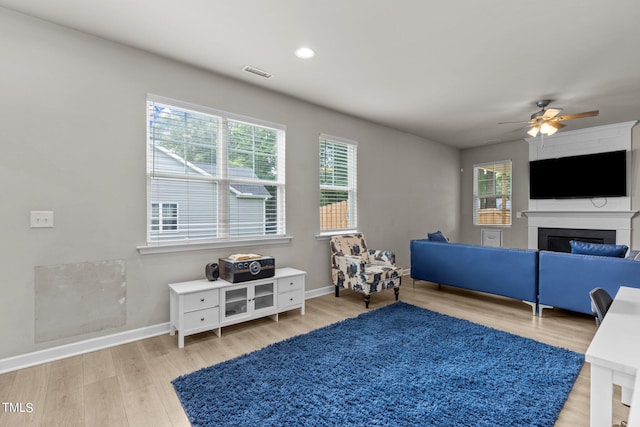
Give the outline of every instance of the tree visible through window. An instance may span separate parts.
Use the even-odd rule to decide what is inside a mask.
[[[504,161],[495,163],[476,165],[474,167],[474,186],[473,203],[474,225],[511,225],[511,207],[512,161]]]
[[[284,199],[284,148],[285,134],[283,126],[149,95],[147,103],[148,135],[147,139],[149,200],[148,241],[152,243],[172,241],[217,240],[285,234]]]
[[[357,228],[357,146],[355,142],[324,135],[320,135],[320,228],[321,232],[344,230],[352,230]]]

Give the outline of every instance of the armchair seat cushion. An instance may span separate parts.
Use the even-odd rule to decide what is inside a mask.
[[[376,283],[380,281],[388,281],[392,279],[400,277],[402,273],[402,267],[391,266],[372,264],[366,264],[364,270],[364,271],[361,275],[363,279],[367,282],[372,284]]]

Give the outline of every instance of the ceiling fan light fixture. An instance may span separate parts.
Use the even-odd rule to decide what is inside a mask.
[[[536,102],[536,105],[542,109],[532,114],[530,119],[528,122],[529,129],[527,132],[531,137],[535,137],[539,134],[542,136],[549,136],[553,135],[559,130],[565,127],[564,121],[569,120],[587,117],[594,117],[599,115],[599,110],[595,110],[591,111],[573,114],[568,114],[560,116],[558,115],[562,110],[562,108],[553,108],[545,109],[552,100],[541,100]],[[514,123],[522,123],[520,122],[500,122],[497,124]]]
[[[546,122],[540,126],[540,132],[545,135],[550,136],[556,133],[557,129],[548,123]]]

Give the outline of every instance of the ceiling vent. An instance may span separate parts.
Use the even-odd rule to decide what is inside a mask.
[[[250,66],[244,66],[243,71],[262,77],[266,79],[269,79],[273,77],[273,75],[263,70]]]

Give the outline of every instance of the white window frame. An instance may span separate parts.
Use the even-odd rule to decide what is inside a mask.
[[[357,141],[347,139],[326,134],[321,134],[319,138],[319,152],[321,152],[322,145],[328,142],[346,147],[350,151],[347,159],[348,165],[348,181],[347,185],[333,185],[323,184],[321,179],[319,179],[320,183],[319,188],[319,203],[322,196],[322,191],[343,191],[348,193],[348,208],[347,227],[343,228],[332,228],[322,229],[322,218],[319,219],[319,223],[320,231],[318,237],[356,232],[358,225],[357,200],[357,149],[358,145]],[[319,169],[322,169],[322,160],[320,157],[319,162]],[[319,177],[323,172],[319,170]]]
[[[285,177],[285,152],[286,126],[173,99],[147,93],[145,105],[146,110],[147,136],[146,140],[147,162],[147,218],[146,225],[147,243],[138,247],[139,253],[146,254],[195,250],[226,247],[237,247],[261,244],[277,244],[291,242],[291,237],[286,234]],[[216,117],[221,121],[218,127],[217,168],[217,175],[205,178],[209,181],[216,183],[218,190],[216,218],[218,218],[218,237],[207,239],[184,239],[172,241],[156,241],[151,237],[152,203],[161,203],[157,200],[152,201],[151,186],[152,180],[158,177],[162,178],[162,174],[154,170],[153,159],[152,137],[149,133],[149,103],[163,104],[173,108]],[[253,126],[268,128],[277,132],[277,171],[275,180],[246,179],[227,176],[227,144],[226,133],[227,121],[239,122]],[[265,235],[242,236],[234,237],[229,235],[229,220],[228,215],[230,182],[240,184],[267,185],[277,190],[275,231]],[[181,179],[174,174],[169,174],[171,179]],[[189,176],[185,175],[182,179],[189,180]]]
[[[473,213],[473,224],[477,226],[485,226],[508,227],[512,226],[513,212],[513,201],[512,197],[513,189],[513,165],[511,160],[498,161],[475,164],[473,168],[473,203],[472,207]],[[504,192],[497,194],[496,190],[492,194],[486,194],[480,195],[479,185],[480,183],[479,174],[484,170],[498,169],[505,166],[502,165],[508,165],[510,172],[510,182],[508,186],[508,192]],[[508,222],[484,222],[479,220],[479,214],[481,210],[481,198],[495,198],[497,206],[497,200],[505,197],[509,199],[505,206],[505,212],[508,205],[508,217],[502,215]]]

